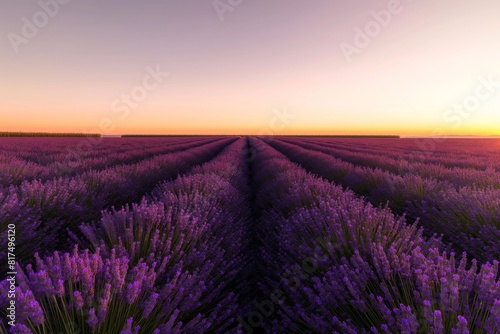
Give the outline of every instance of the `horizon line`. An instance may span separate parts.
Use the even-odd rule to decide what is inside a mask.
[[[201,133],[195,134],[110,134],[88,133],[55,132],[34,132],[12,131],[0,132],[0,137],[91,137],[114,138],[119,138],[123,137],[127,138],[138,137],[183,137],[208,136],[212,137],[219,136],[244,136],[267,137],[314,137],[365,138],[399,138],[403,139],[408,138],[460,138],[464,139],[471,138],[481,139],[479,138],[500,138],[500,135],[443,135],[439,136],[413,135],[390,135],[356,134],[278,134],[272,135],[246,134],[205,134]]]

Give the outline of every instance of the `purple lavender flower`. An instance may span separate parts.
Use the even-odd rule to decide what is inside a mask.
[[[99,322],[99,321],[95,313],[95,309],[93,308],[91,308],[88,313],[88,318],[87,322],[89,326],[93,329],[96,329]]]
[[[74,291],[73,295],[74,297],[74,305],[77,310],[81,310],[84,306],[84,301],[82,295],[80,291]]]

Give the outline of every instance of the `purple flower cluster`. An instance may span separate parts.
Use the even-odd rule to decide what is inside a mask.
[[[283,292],[277,313],[279,317],[264,324],[268,332],[361,333],[441,333],[498,332],[500,325],[498,306],[500,298],[500,283],[498,279],[498,261],[483,265],[479,270],[475,259],[470,267],[464,254],[457,264],[454,253],[446,253],[439,239],[426,239],[415,225],[407,225],[404,219],[395,217],[388,208],[375,208],[354,194],[306,172],[300,167],[287,160],[285,156],[258,140],[251,140],[264,153],[257,156],[255,169],[259,171],[256,180],[259,190],[256,203],[262,208],[258,224],[262,231],[262,258],[266,264],[261,289],[269,294],[277,289]]]
[[[172,181],[161,183],[139,203],[128,205],[119,210],[113,208],[102,213],[102,217],[98,222],[81,224],[80,231],[71,234],[87,249],[81,251],[77,245],[71,253],[55,251],[51,256],[41,257],[36,254],[35,263],[19,269],[19,297],[24,306],[18,319],[19,326],[26,326],[26,332],[42,332],[48,329],[52,332],[64,331],[64,324],[70,321],[76,322],[81,331],[87,333],[196,333],[238,331],[234,316],[244,305],[246,289],[245,274],[248,261],[247,251],[250,244],[248,229],[251,219],[249,200],[247,161],[242,153],[247,144],[246,139],[240,139],[227,146],[228,140],[223,141],[224,150],[214,158]],[[201,148],[193,158],[193,150],[184,153],[184,160],[206,159],[208,148]],[[0,287],[3,297],[8,284],[5,280]],[[211,152],[222,143],[211,146]],[[1,307],[8,301],[0,300]]]
[[[483,263],[500,259],[500,189],[495,189],[493,184],[485,188],[470,186],[457,187],[448,180],[440,180],[438,176],[433,178],[421,176],[419,173],[397,174],[378,168],[358,166],[337,158],[335,154],[331,155],[307,148],[309,144],[295,140],[293,145],[288,141],[274,141],[271,145],[287,155],[293,161],[300,164],[310,171],[338,184],[351,189],[359,195],[366,196],[373,205],[388,205],[396,214],[405,215],[412,219],[419,219],[419,224],[425,228],[428,235],[437,234],[444,235],[444,241],[452,243],[454,249],[466,252]],[[496,183],[500,182],[495,175]],[[429,170],[435,170],[433,166]]]
[[[2,223],[0,232],[4,231],[8,224],[15,224],[19,235],[17,253],[19,259],[30,261],[35,251],[45,249],[43,245],[56,243],[53,248],[71,250],[68,246],[66,229],[75,232],[80,222],[98,220],[101,215],[101,210],[137,201],[151,190],[162,180],[175,178],[179,174],[187,171],[193,166],[210,160],[235,139],[220,139],[174,153],[160,155],[131,164],[117,165],[100,171],[90,170],[74,177],[61,177],[43,182],[38,180],[24,182],[18,186],[12,185],[6,188],[0,188],[0,219]],[[1,238],[0,243],[0,260],[4,261],[6,254],[6,238]]]
[[[434,159],[430,162],[413,155],[409,153],[402,152],[396,156],[394,152],[388,153],[382,149],[372,149],[370,150],[365,148],[357,149],[357,145],[351,145],[347,147],[330,146],[327,141],[321,144],[302,140],[292,140],[288,139],[286,142],[299,145],[305,148],[319,151],[336,157],[354,165],[381,169],[397,175],[416,174],[423,178],[430,178],[449,182],[457,188],[465,186],[484,188],[500,188],[500,171],[496,171],[491,162],[487,166],[477,167],[476,168],[466,167],[449,166],[450,158],[446,153],[440,153],[447,159]],[[470,158],[470,154],[466,156],[457,156],[455,162]]]
[[[172,138],[151,139],[107,138],[50,138],[38,139],[24,138],[20,139],[12,138],[1,138],[0,143],[0,186],[19,185],[23,182],[36,180],[46,181],[63,176],[75,176],[90,170],[100,170],[121,164],[134,164],[146,159],[159,155],[177,152],[215,141],[218,138],[205,138],[201,137],[187,138],[172,137]]]
[[[340,150],[339,153],[353,152],[379,156],[374,158],[383,166],[390,166],[385,164],[386,158],[399,160],[401,162],[419,162],[431,165],[439,165],[450,168],[458,168],[482,170],[490,168],[500,172],[500,154],[498,150],[498,139],[477,139],[471,140],[465,139],[442,139],[438,138],[418,139],[392,139],[378,138],[362,139],[322,138],[309,138],[305,140],[302,139],[298,142],[310,144],[318,144],[323,149],[334,148]],[[289,142],[294,138],[286,138]]]

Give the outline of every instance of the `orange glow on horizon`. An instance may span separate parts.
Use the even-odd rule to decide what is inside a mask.
[[[0,63],[5,65],[1,72],[0,131],[126,134],[215,134],[336,135],[340,134],[421,136],[446,135],[500,135],[500,64],[498,60],[500,22],[495,14],[500,11],[500,1],[486,0],[477,3],[446,0],[438,2],[405,2],[406,8],[354,55],[347,58],[340,47],[343,43],[355,44],[356,27],[364,27],[371,18],[370,12],[386,8],[386,2],[361,0],[356,3],[326,0],[303,2],[257,0],[230,13],[226,21],[220,22],[212,6],[203,3],[156,1],[146,4],[134,1],[122,6],[115,0],[103,4],[73,3],[64,10],[16,53],[7,37],[3,39]],[[0,20],[0,28],[19,32],[21,18],[40,8],[36,4],[20,1],[0,6],[5,19]],[[276,123],[276,111],[288,109],[295,117]],[[111,126],[103,129],[103,123]]]

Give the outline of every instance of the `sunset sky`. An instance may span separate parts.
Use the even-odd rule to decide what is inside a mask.
[[[326,0],[302,1],[280,0],[196,0],[42,0],[38,1],[2,0],[0,7],[0,131],[84,132],[164,134],[389,134],[429,136],[435,134],[500,135],[500,0],[413,0],[389,1],[355,0],[346,1]],[[289,114],[286,123],[278,120],[276,114]],[[169,76],[151,75],[153,71],[168,72]]]

